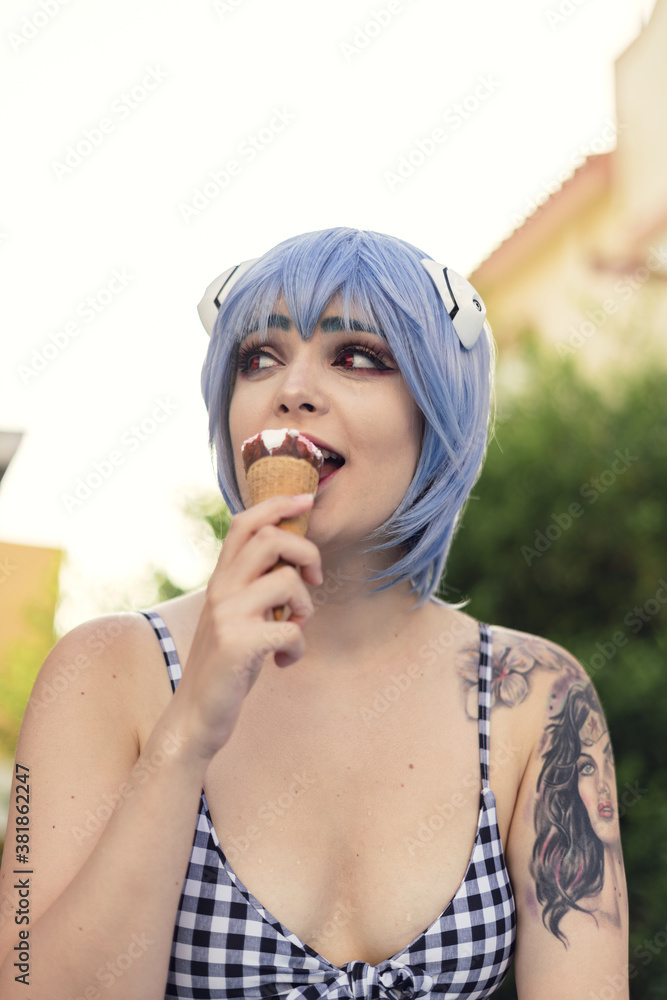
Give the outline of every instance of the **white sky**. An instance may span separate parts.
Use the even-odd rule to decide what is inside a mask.
[[[340,224],[375,229],[402,237],[467,274],[503,239],[541,191],[571,165],[581,147],[597,150],[614,116],[613,61],[634,38],[655,4],[650,0],[390,0],[204,0],[188,3],[171,0],[41,0],[5,0],[0,16],[3,204],[0,214],[0,429],[27,432],[0,490],[0,539],[63,548],[67,555],[58,625],[64,631],[109,606],[109,593],[142,601],[133,587],[153,565],[164,568],[186,587],[199,584],[204,564],[191,526],[180,511],[185,498],[216,486],[207,448],[207,422],[198,379],[207,341],[195,308],[203,290],[220,271],[298,233]],[[385,175],[436,128],[445,139],[405,183],[391,186]],[[240,165],[227,186],[186,222],[181,206],[232,159]],[[63,499],[114,452],[117,461],[109,477],[73,510]],[[70,170],[57,167],[88,132],[100,142]],[[162,403],[162,422],[137,435],[133,430]],[[251,137],[259,133],[266,142],[250,160]],[[88,296],[97,297],[97,316],[84,306]],[[462,101],[468,110],[465,122],[454,109]]]

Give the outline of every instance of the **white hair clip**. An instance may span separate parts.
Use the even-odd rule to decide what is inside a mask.
[[[208,286],[197,308],[200,319],[207,333],[211,336],[220,307],[236,282],[259,258],[254,258],[242,262],[227,269]]]
[[[431,259],[425,258],[420,261],[433,281],[441,297],[462,345],[468,350],[473,347],[486,323],[486,308],[481,297],[470,282],[452,269],[444,266]]]

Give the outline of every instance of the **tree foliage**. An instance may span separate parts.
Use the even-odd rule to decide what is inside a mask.
[[[667,633],[667,521],[663,512],[667,485],[667,374],[660,361],[652,361],[642,372],[609,374],[594,384],[582,377],[572,358],[555,361],[545,349],[530,341],[525,346],[524,390],[503,395],[495,437],[489,446],[486,463],[457,533],[440,593],[447,600],[471,599],[465,610],[478,619],[543,636],[560,643],[580,660],[593,680],[606,713],[615,749],[622,836],[630,896],[632,997],[637,1000],[667,996],[667,762],[665,731],[667,719]],[[508,1000],[515,995],[510,983],[497,995]]]

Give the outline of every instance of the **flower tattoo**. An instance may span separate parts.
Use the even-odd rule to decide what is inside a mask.
[[[522,702],[530,690],[528,674],[534,667],[539,666],[555,671],[568,663],[560,653],[541,642],[528,639],[512,645],[498,643],[495,635],[491,688],[491,708],[499,701],[511,709]],[[469,687],[466,692],[466,710],[469,717],[476,720],[478,713],[478,674],[479,650],[476,646],[462,650],[462,661],[458,672]]]

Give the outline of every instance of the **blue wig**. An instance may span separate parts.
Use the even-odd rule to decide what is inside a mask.
[[[369,536],[369,552],[397,546],[401,555],[392,565],[367,579],[383,589],[408,580],[420,605],[437,589],[454,534],[467,499],[479,475],[486,450],[493,379],[494,345],[484,329],[471,351],[463,348],[432,280],[420,261],[426,255],[405,241],[379,233],[348,228],[335,228],[291,237],[267,252],[239,278],[220,308],[202,372],[202,389],[209,415],[209,440],[217,465],[218,482],[224,499],[233,515],[243,509],[234,468],[228,422],[229,407],[234,386],[238,346],[249,329],[257,329],[259,337],[267,337],[269,317],[282,294],[300,337],[309,340],[322,313],[334,295],[340,298],[342,317],[347,320],[353,308],[357,317],[378,326],[423,417],[424,428],[417,470],[403,500],[391,516]]]

